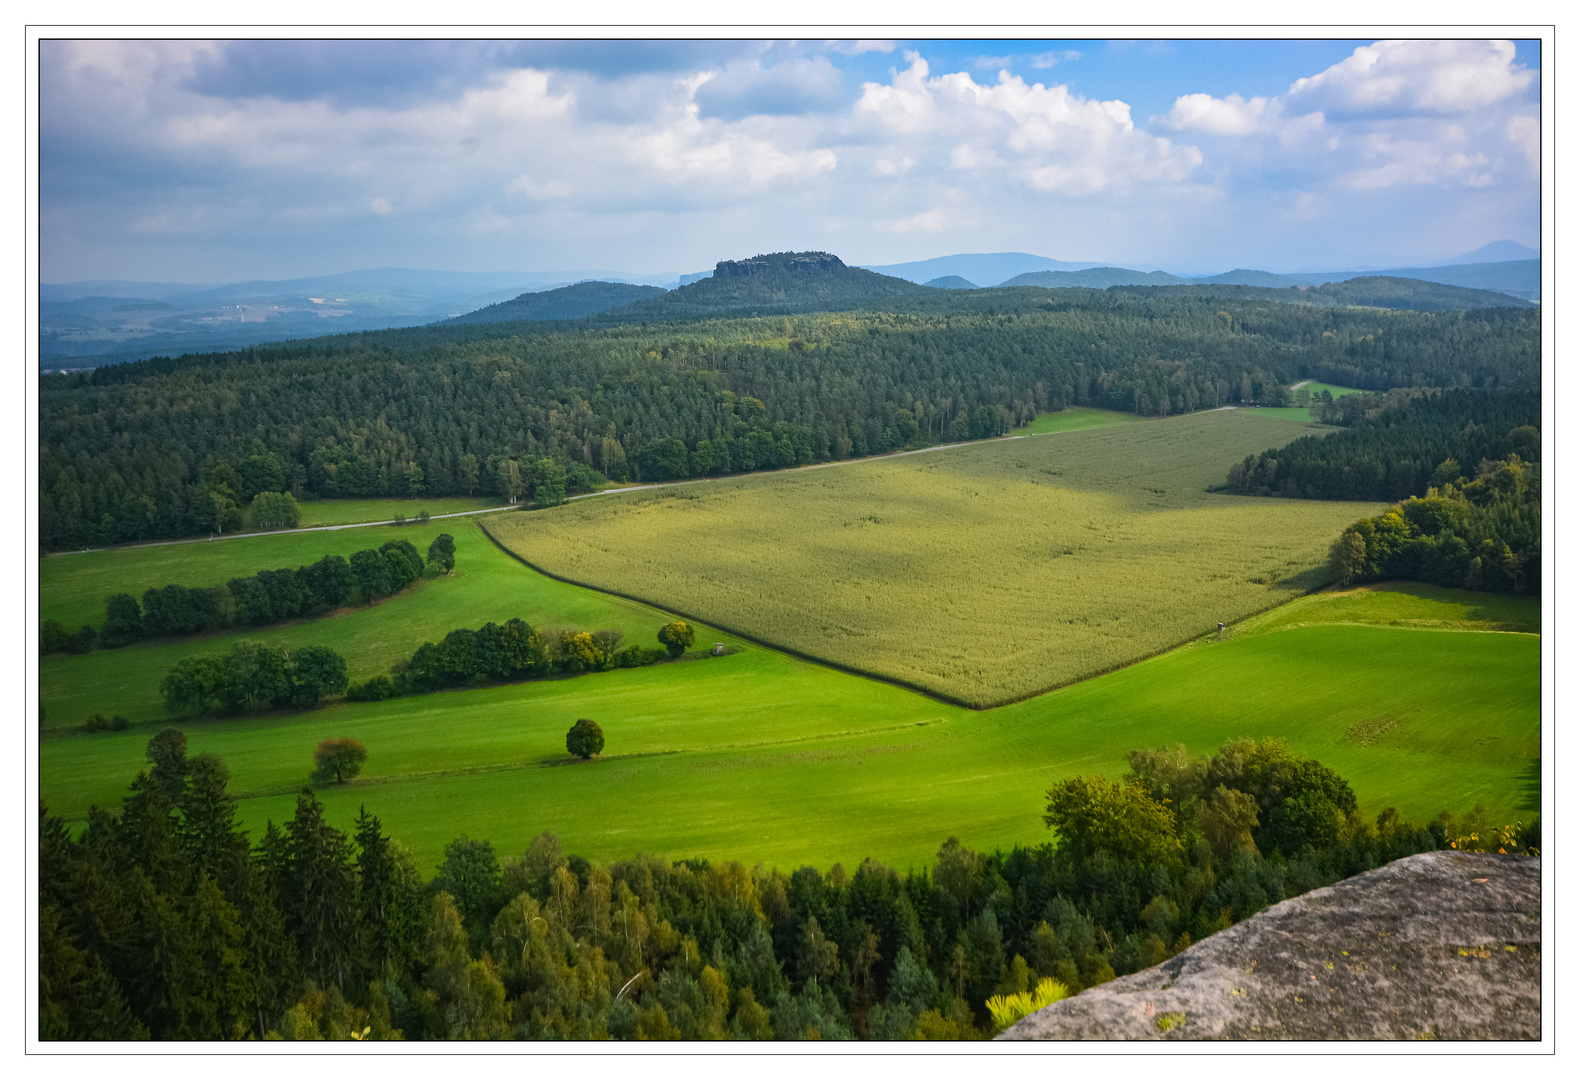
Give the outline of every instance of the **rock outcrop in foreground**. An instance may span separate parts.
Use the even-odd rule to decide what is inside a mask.
[[[1443,851],[1407,857],[1378,869],[1283,902],[1194,945],[1160,965],[1087,990],[1030,1015],[998,1037],[1013,1040],[1367,1040],[1464,1039],[1536,1040],[1541,1037],[1540,859]]]

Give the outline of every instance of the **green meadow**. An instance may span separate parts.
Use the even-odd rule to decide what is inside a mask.
[[[1231,634],[1260,633],[1303,626],[1345,624],[1536,634],[1540,632],[1540,606],[1536,598],[1451,589],[1420,582],[1395,582],[1359,587],[1301,598],[1232,628]]]
[[[1047,434],[1146,422],[1146,418],[1136,414],[1095,408],[1070,406],[1060,411],[1040,414],[1023,427],[1016,429],[1015,434]]]
[[[103,596],[120,590],[140,596],[145,589],[171,583],[208,586],[262,570],[305,565],[327,554],[345,555],[396,538],[408,539],[422,552],[439,532],[449,532],[457,542],[454,574],[420,582],[408,590],[372,606],[347,608],[325,617],[256,628],[244,627],[188,638],[142,643],[122,648],[43,658],[40,670],[46,729],[79,726],[90,713],[120,714],[135,722],[154,722],[164,717],[157,685],[165,672],[186,655],[225,651],[238,636],[293,647],[325,645],[344,655],[353,681],[384,673],[426,641],[437,640],[452,629],[520,617],[541,628],[618,629],[630,640],[653,646],[666,617],[639,605],[564,584],[530,572],[491,543],[470,517],[420,526],[359,528],[325,532],[282,533],[210,543],[101,551],[44,559],[41,571],[42,617],[59,619],[67,626],[103,624]]]
[[[463,832],[515,852],[545,828],[588,857],[615,858],[643,849],[676,858],[697,855],[787,866],[874,857],[898,866],[922,865],[948,834],[982,849],[1041,839],[1041,793],[1058,777],[1086,771],[1117,775],[1130,748],[1181,743],[1200,753],[1236,736],[1279,736],[1349,779],[1368,814],[1390,805],[1419,820],[1482,803],[1496,820],[1531,816],[1537,799],[1539,638],[1526,634],[1459,632],[1351,624],[1306,626],[1195,643],[1120,671],[1004,708],[976,713],[750,645],[724,657],[701,657],[644,669],[327,708],[304,713],[184,723],[192,753],[215,751],[228,762],[249,828],[287,817],[318,739],[357,736],[370,748],[363,778],[320,793],[335,821],[344,827],[365,804],[432,869],[449,839]],[[45,740],[42,747],[43,795],[54,812],[80,816],[93,803],[116,806],[155,726],[142,724],[125,733],[75,734]],[[564,733],[580,715],[597,719],[609,738],[603,759],[572,763],[563,750]]]
[[[413,521],[426,511],[431,517],[499,507],[501,500],[491,497],[453,497],[428,499],[341,499],[306,501],[301,504],[301,527],[307,527],[395,520],[399,516]]]

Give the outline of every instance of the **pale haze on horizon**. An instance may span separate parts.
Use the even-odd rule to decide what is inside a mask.
[[[301,277],[376,267],[535,272],[597,267],[637,274],[704,271],[720,260],[779,250],[829,250],[855,265],[880,265],[964,252],[1022,251],[1057,258],[1212,273],[1238,267],[1286,270],[1431,263],[1504,239],[1540,246],[1540,49],[1536,41],[508,41],[273,41],[45,40],[40,51],[40,268],[42,279],[213,282]]]

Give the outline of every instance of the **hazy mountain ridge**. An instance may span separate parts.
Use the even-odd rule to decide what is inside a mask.
[[[940,277],[958,276],[984,287],[999,285],[1020,274],[1048,271],[1069,271],[1085,269],[1105,265],[1100,261],[1065,261],[1022,252],[947,255],[913,262],[880,265],[865,265],[863,269],[921,284]]]
[[[719,263],[725,269],[693,274],[636,275],[552,272],[494,273],[387,268],[277,281],[248,281],[215,286],[101,280],[40,286],[40,364],[45,369],[86,367],[164,355],[230,350],[258,344],[352,332],[414,327],[449,318],[475,322],[594,318],[618,322],[757,312],[763,314],[849,309],[878,302],[904,306],[938,290],[981,291],[1003,286],[1057,288],[1253,286],[1276,290],[1366,279],[1410,279],[1540,302],[1540,258],[1504,258],[1532,251],[1512,241],[1498,241],[1437,266],[1280,274],[1246,268],[1199,278],[1095,263],[1065,262],[1025,253],[954,255],[878,268],[852,267],[828,253],[818,275],[809,277],[775,261],[814,253],[787,253]],[[525,298],[563,291],[578,279],[618,289],[671,288],[671,293],[627,294],[623,303],[580,302],[561,307]],[[1501,306],[1498,300],[1446,294],[1416,294],[1395,286],[1385,295],[1363,289],[1341,295],[1368,295],[1383,306],[1426,304]],[[1307,303],[1338,302],[1338,292],[1305,297]]]
[[[1117,285],[1170,285],[1191,284],[1190,280],[1160,271],[1147,272],[1117,267],[1106,266],[1074,271],[1046,271],[1025,273],[1000,283],[997,287],[1005,288],[1030,286],[1046,288],[1067,288],[1071,287],[1105,289]]]

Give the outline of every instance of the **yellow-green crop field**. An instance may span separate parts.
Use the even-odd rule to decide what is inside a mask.
[[[555,576],[638,599],[812,658],[902,683],[975,708],[1003,704],[1123,666],[1277,605],[1326,581],[1325,553],[1344,526],[1380,510],[1375,505],[1210,495],[1229,463],[1307,432],[1284,421],[1234,410],[976,444],[848,467],[812,468],[589,498],[549,510],[488,520],[486,530],[527,562]]]

